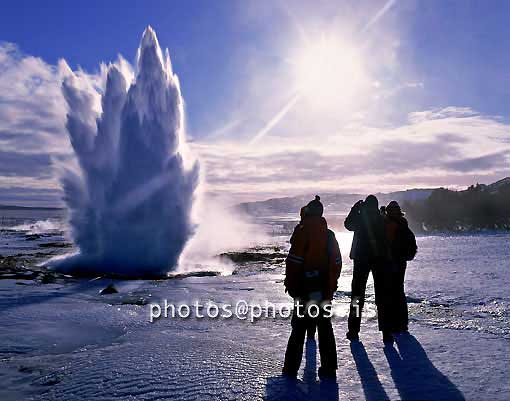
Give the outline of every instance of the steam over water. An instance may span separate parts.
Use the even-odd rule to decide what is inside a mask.
[[[63,84],[63,93],[68,105],[67,129],[79,166],[79,172],[68,168],[63,175],[62,182],[69,211],[72,237],[81,252],[58,262],[55,267],[82,273],[112,273],[131,276],[147,276],[161,274],[175,268],[182,250],[195,230],[190,217],[196,188],[199,182],[198,163],[189,159],[184,136],[183,105],[178,78],[173,74],[168,49],[164,58],[154,31],[149,26],[145,31],[138,51],[136,76],[132,78],[129,65],[122,60],[107,67],[105,88],[101,98],[101,112],[94,100],[98,96],[92,92],[90,86],[84,85],[79,73],[68,72]]]

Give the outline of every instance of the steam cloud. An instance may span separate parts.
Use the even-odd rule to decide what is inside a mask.
[[[77,172],[67,168],[62,178],[73,240],[79,248],[79,253],[56,262],[56,268],[82,273],[110,273],[128,276],[147,276],[163,274],[176,267],[181,253],[194,231],[191,215],[195,191],[199,182],[199,167],[187,151],[184,134],[183,105],[178,78],[173,74],[168,49],[164,58],[155,33],[149,26],[143,35],[137,56],[137,73],[133,80],[129,65],[122,60],[105,68],[106,81],[100,107],[97,103],[98,92],[83,82],[79,72],[68,71],[62,89],[69,108],[66,126],[79,167]]]

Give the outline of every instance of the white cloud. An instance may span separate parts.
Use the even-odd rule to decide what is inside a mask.
[[[46,63],[42,59],[21,54],[15,45],[8,43],[0,44],[0,146],[3,151],[13,151],[21,153],[36,153],[57,154],[65,152],[67,147],[67,139],[64,134],[65,114],[65,105],[60,92],[60,84],[59,69]]]
[[[365,126],[357,121],[346,125],[344,129],[334,135],[267,137],[255,147],[240,143],[193,144],[203,159],[211,191],[277,195],[315,191],[364,191],[372,189],[379,191],[401,189],[411,186],[422,186],[431,187],[445,185],[453,186],[464,185],[477,181],[489,182],[510,174],[510,145],[507,140],[510,126],[498,117],[482,115],[468,108],[449,107],[442,109],[429,110],[410,114],[408,123],[393,127],[382,127]]]
[[[196,138],[192,146],[202,158],[207,178],[207,188],[210,192],[227,194],[239,198],[272,196],[315,191],[340,191],[393,190],[416,186],[429,187],[443,185],[462,186],[478,181],[487,183],[509,174],[510,126],[501,117],[484,115],[468,107],[451,107],[413,112],[401,124],[375,124],[376,118],[364,109],[339,117],[333,109],[310,115],[304,107],[297,107],[263,139],[252,146],[248,144],[254,132],[262,128],[285,97],[278,89],[284,90],[286,81],[277,82],[277,76],[270,79],[266,72],[248,82],[253,86],[252,111],[248,111],[249,103],[225,113],[224,122],[215,133]],[[21,54],[15,45],[3,43],[0,47],[0,169],[1,203],[49,203],[58,201],[59,187],[51,166],[57,159],[69,164],[70,149],[64,125],[66,109],[60,90],[61,79],[66,73],[66,65],[52,66],[37,58]],[[104,81],[104,66],[98,74],[77,73],[84,85],[102,86]],[[420,91],[424,85],[420,82],[406,81],[401,87]],[[382,82],[377,90],[382,92],[388,88]],[[131,69],[127,62],[121,61],[126,69]],[[100,110],[99,97],[95,108]],[[273,91],[268,91],[274,83]]]

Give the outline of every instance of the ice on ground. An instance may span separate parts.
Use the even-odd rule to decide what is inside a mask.
[[[64,232],[67,226],[60,220],[46,219],[48,220],[40,220],[30,223],[24,223],[19,225],[3,227],[2,229],[7,230],[20,231],[28,235],[36,235],[58,233]]]
[[[191,399],[301,400],[340,399],[355,400],[414,399],[437,400],[479,399],[506,400],[510,385],[506,379],[509,347],[507,339],[470,330],[456,330],[434,327],[412,319],[410,336],[398,336],[395,347],[384,347],[374,317],[364,321],[361,335],[362,343],[351,345],[345,338],[346,320],[338,317],[334,323],[339,361],[338,383],[319,381],[315,372],[320,360],[315,342],[308,342],[297,382],[281,378],[282,363],[291,323],[283,319],[261,319],[253,323],[236,319],[162,318],[150,324],[148,305],[121,301],[141,297],[157,302],[166,299],[172,302],[212,301],[221,304],[243,299],[250,303],[261,302],[266,299],[277,304],[291,301],[283,292],[280,273],[243,276],[190,277],[177,280],[147,281],[116,281],[120,293],[101,297],[98,292],[112,281],[104,279],[46,286],[17,286],[13,280],[0,281],[1,317],[4,324],[0,334],[1,354],[0,376],[5,385],[0,391],[0,398],[45,400],[114,399],[122,400]],[[337,302],[347,305],[348,299],[340,298]]]
[[[374,314],[373,282],[369,281],[365,316],[361,334],[362,344],[351,345],[345,338],[346,319],[334,319],[339,365],[337,384],[317,381],[316,369],[320,364],[316,343],[308,342],[297,381],[289,381],[280,376],[287,339],[290,333],[290,321],[281,319],[259,319],[252,323],[235,319],[160,318],[149,324],[150,304],[167,299],[175,304],[211,301],[223,306],[243,299],[250,303],[289,305],[291,299],[284,293],[282,256],[288,249],[287,237],[275,237],[270,245],[226,253],[223,257],[230,258],[235,274],[223,276],[206,273],[188,273],[165,280],[122,281],[102,278],[87,280],[56,276],[51,279],[36,278],[43,272],[33,270],[31,277],[2,275],[0,282],[0,399],[67,400],[95,399],[124,400],[188,399],[347,400],[421,399],[428,400],[507,400],[510,388],[507,378],[510,361],[510,297],[507,290],[510,278],[506,264],[510,257],[509,234],[418,237],[420,252],[408,269],[406,286],[410,308],[410,336],[400,336],[392,348],[383,347]],[[352,264],[347,257],[351,237],[338,232],[345,264],[334,301],[335,310],[346,313],[349,303]],[[25,263],[30,268],[30,255],[0,258],[0,264]],[[120,293],[100,296],[100,291],[113,282]],[[38,248],[38,240],[27,240],[20,233],[20,240]]]

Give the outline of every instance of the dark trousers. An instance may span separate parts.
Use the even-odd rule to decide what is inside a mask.
[[[380,266],[372,262],[355,259],[353,269],[353,277],[351,287],[351,302],[348,323],[348,329],[350,333],[359,333],[360,329],[362,313],[365,301],[366,286],[370,272],[372,272],[374,281],[375,299],[378,310],[378,314],[379,330],[384,331],[386,330],[384,312],[380,306],[384,300],[382,289],[383,284],[382,279],[382,274],[380,274]]]
[[[316,319],[308,319],[307,330],[307,338],[312,339],[314,339],[317,331],[317,324]]]
[[[392,266],[389,273],[385,275],[387,278],[388,283],[384,286],[388,288],[388,293],[389,295],[386,308],[388,310],[385,317],[388,321],[387,324],[392,332],[400,332],[408,330],[408,308],[404,285],[406,266],[406,262],[399,262]]]
[[[405,278],[406,264],[404,262],[398,275],[398,320],[395,328],[397,332],[398,331],[407,331],[408,329],[409,316],[408,315],[408,307],[407,300],[405,292],[404,284]]]
[[[319,350],[322,369],[327,372],[334,372],[337,368],[337,356],[335,339],[331,322],[331,318],[324,316],[324,310],[321,310],[318,317],[313,318],[305,314],[300,318],[295,307],[291,321],[292,331],[288,343],[285,355],[284,372],[294,375],[298,372],[301,363],[306,332],[314,322],[317,328],[319,344]],[[302,316],[306,307],[302,307],[300,311]]]

